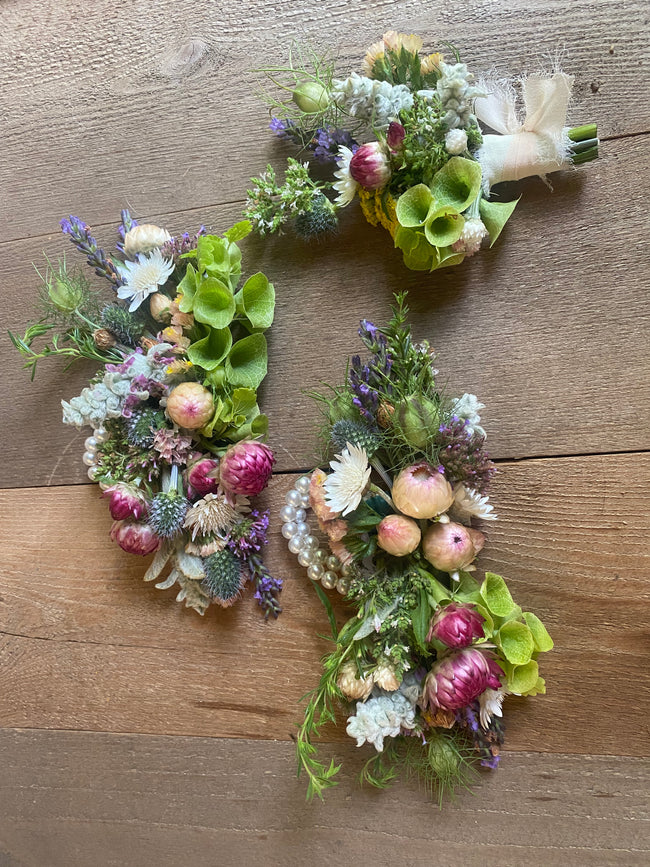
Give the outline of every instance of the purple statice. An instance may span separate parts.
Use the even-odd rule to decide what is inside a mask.
[[[122,209],[121,214],[121,221],[117,229],[120,240],[116,246],[119,252],[124,253],[124,248],[123,243],[126,235],[130,230],[138,225],[138,222],[131,215],[128,209]]]
[[[172,258],[175,264],[183,255],[196,249],[199,237],[206,234],[207,230],[205,226],[201,225],[198,231],[194,236],[186,232],[180,235],[173,237],[160,247],[163,258],[168,259]]]
[[[487,729],[483,729],[479,721],[479,703],[476,701],[456,712],[456,719],[460,726],[466,730],[473,743],[475,749],[480,756],[480,765],[492,769],[496,769],[500,760],[500,749],[504,741],[505,726],[498,717],[493,716]]]
[[[440,426],[436,441],[440,449],[439,460],[451,482],[460,482],[482,494],[486,493],[492,478],[496,472],[496,468],[484,448],[485,436],[468,430],[469,422],[453,414],[449,422]]]
[[[115,287],[122,284],[122,280],[113,264],[101,248],[99,248],[95,239],[90,233],[89,226],[78,217],[72,215],[59,221],[63,233],[68,235],[76,248],[86,256],[88,264],[92,266],[98,275],[107,278]]]
[[[317,129],[311,142],[315,156],[322,164],[335,163],[339,155],[339,148],[343,146],[347,147],[354,152],[358,149],[358,144],[352,137],[348,131],[330,126]]]

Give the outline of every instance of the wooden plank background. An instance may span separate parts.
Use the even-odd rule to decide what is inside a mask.
[[[351,207],[336,238],[310,248],[291,238],[245,241],[245,262],[270,274],[278,293],[277,321],[270,339],[272,368],[262,394],[280,463],[265,499],[275,515],[296,473],[312,464],[318,415],[301,388],[341,377],[361,316],[385,320],[393,291],[410,288],[416,334],[433,342],[450,389],[476,392],[487,404],[488,444],[500,467],[492,496],[500,516],[478,565],[507,575],[516,598],[547,620],[557,647],[545,662],[548,696],[508,702],[508,751],[497,774],[483,776],[476,792],[438,810],[414,783],[402,782],[385,794],[358,789],[354,780],[361,759],[339,727],[329,730],[325,751],[345,760],[347,771],[324,805],[304,805],[304,780],[295,780],[291,736],[300,717],[299,699],[314,682],[325,645],[326,617],[274,526],[268,562],[286,581],[283,616],[276,625],[261,622],[250,595],[234,609],[200,618],[139,579],[144,567],[108,541],[109,518],[80,461],[83,437],[60,425],[60,399],[76,393],[92,369],[43,368],[31,385],[6,337],[1,337],[3,459],[0,465],[0,762],[0,867],[134,867],[190,865],[317,865],[372,861],[379,865],[637,865],[648,863],[648,515],[650,511],[650,415],[647,174],[650,118],[647,96],[647,8],[641,0],[471,0],[463,5],[445,0],[293,0],[237,3],[193,2],[6,0],[0,8],[0,110],[2,118],[0,248],[5,328],[19,330],[29,316],[38,282],[30,263],[68,251],[57,230],[60,216],[78,212],[110,246],[121,206],[176,231],[205,224],[221,231],[240,216],[247,180],[269,161],[280,168],[287,153],[266,129],[267,110],[255,95],[255,67],[282,60],[293,37],[333,48],[342,71],[359,65],[364,48],[391,27],[454,43],[474,68],[515,74],[561,63],[577,77],[570,122],[598,121],[603,140],[599,162],[553,178],[553,194],[538,181],[525,181],[518,213],[495,249],[453,270],[430,276],[406,272],[381,230],[371,230]]]

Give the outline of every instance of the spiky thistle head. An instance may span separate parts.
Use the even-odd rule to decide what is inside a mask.
[[[309,208],[297,216],[294,221],[294,229],[299,236],[307,241],[326,235],[335,231],[339,225],[335,207],[322,193],[318,193],[314,198]]]
[[[218,604],[223,607],[229,607],[238,599],[245,582],[241,562],[228,548],[209,555],[204,561],[205,578],[202,583],[203,587]]]
[[[129,312],[126,308],[116,304],[112,304],[105,306],[101,313],[101,323],[103,327],[114,335],[120,342],[129,346],[137,346],[139,340],[142,336],[145,330],[145,326],[141,316]]]
[[[150,504],[149,517],[149,523],[159,537],[170,538],[176,535],[183,527],[185,516],[190,506],[189,501],[174,489],[156,494]]]
[[[380,434],[372,429],[353,421],[343,419],[336,422],[333,426],[331,432],[331,441],[338,451],[345,449],[348,443],[364,449],[369,457],[376,451],[379,446],[381,441]]]
[[[165,420],[162,412],[150,406],[145,406],[133,410],[131,416],[126,422],[126,435],[128,440],[131,444],[143,449],[148,449],[152,447],[154,440],[155,432],[164,425]]]

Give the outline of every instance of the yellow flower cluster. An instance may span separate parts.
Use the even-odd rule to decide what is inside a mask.
[[[395,201],[391,195],[380,190],[373,191],[360,188],[358,192],[361,208],[365,218],[372,226],[380,225],[388,231],[393,238],[399,225],[395,215],[395,209],[396,205]]]

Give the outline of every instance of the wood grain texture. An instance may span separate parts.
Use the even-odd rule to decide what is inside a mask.
[[[5,535],[0,608],[0,726],[288,739],[300,715],[299,699],[316,683],[328,629],[325,615],[303,572],[288,555],[275,523],[269,554],[271,570],[285,578],[283,618],[273,625],[262,622],[250,596],[229,611],[210,610],[204,619],[174,603],[172,594],[142,583],[143,562],[123,554],[108,540],[109,517],[94,487],[4,491],[1,498],[0,525]],[[578,753],[644,755],[648,748],[648,580],[650,559],[644,539],[649,509],[650,455],[537,460],[503,465],[493,497],[501,519],[487,528],[488,544],[479,565],[508,577],[515,600],[544,619],[556,641],[556,650],[542,661],[549,694],[533,700],[511,699],[507,711],[509,749]],[[274,516],[292,478],[275,476],[268,497]],[[346,738],[341,727],[327,737]]]
[[[260,397],[270,417],[270,441],[279,456],[278,469],[306,468],[314,458],[318,410],[302,389],[342,380],[348,356],[361,348],[356,333],[361,317],[386,322],[393,291],[409,288],[416,339],[428,337],[439,352],[440,381],[453,393],[474,392],[487,404],[485,419],[491,455],[496,458],[650,449],[650,368],[646,359],[650,338],[646,243],[639,230],[647,223],[647,151],[650,135],[607,143],[600,159],[578,172],[558,175],[552,195],[539,180],[526,182],[516,216],[495,248],[457,267],[430,276],[407,271],[383,230],[369,228],[355,207],[345,212],[341,234],[320,245],[307,245],[291,237],[243,241],[245,268],[266,270],[275,284],[278,298],[276,321],[269,335],[270,369]],[[61,425],[60,398],[77,395],[95,368],[91,365],[63,375],[59,363],[43,364],[32,385],[15,350],[5,337],[0,344],[0,361],[7,377],[0,404],[6,444],[0,474],[0,487],[84,482],[86,473],[80,459],[86,434]],[[11,255],[4,263],[6,327],[20,331],[30,314],[39,285],[29,259],[56,258],[70,247],[59,235],[11,245]],[[180,214],[138,213],[178,231],[197,228],[203,222],[221,232],[238,217],[238,205]],[[97,227],[100,241],[109,247],[115,241],[114,225]],[[83,260],[72,249],[68,261]]]
[[[358,788],[355,777],[361,763],[354,747],[336,748],[346,767],[339,787],[327,793],[326,804],[304,804],[304,781],[295,779],[293,750],[290,744],[179,737],[175,738],[60,732],[33,732],[0,730],[0,752],[7,756],[0,793],[0,864],[4,867],[135,867],[175,867],[179,865],[233,867],[258,863],[274,867],[299,867],[351,863],[421,867],[434,863],[440,867],[540,867],[634,867],[647,864],[650,761],[615,757],[542,756],[528,753],[507,755],[496,773],[484,773],[474,795],[464,793],[439,811],[415,784],[401,781],[385,793]]]
[[[0,51],[5,60],[0,71],[0,107],[3,113],[3,147],[0,156],[0,181],[5,207],[0,223],[1,241],[42,234],[65,213],[83,211],[90,223],[108,222],[127,200],[137,211],[169,212],[240,200],[249,177],[277,153],[266,129],[267,109],[255,94],[258,65],[284,63],[293,37],[336,52],[340,71],[359,70],[365,48],[392,26],[420,33],[429,45],[450,40],[476,70],[514,74],[550,66],[561,53],[565,68],[578,78],[570,119],[582,123],[597,119],[602,135],[637,133],[650,130],[650,114],[640,81],[649,50],[640,25],[647,11],[642,0],[596,0],[567,3],[563,0],[510,0],[498,3],[477,0],[462,4],[448,0],[433,5],[427,0],[328,0],[315,6],[312,0],[242,2],[235,5],[189,1],[182,4],[96,1],[91,16],[80,12],[77,1],[12,0],[3,3]]]

